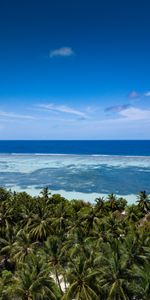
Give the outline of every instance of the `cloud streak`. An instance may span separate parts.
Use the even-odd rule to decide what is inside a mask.
[[[129,120],[135,121],[136,120],[150,120],[150,110],[135,108],[137,107],[130,107],[128,108],[123,110],[119,112],[119,115],[123,117],[128,119]]]
[[[36,119],[32,116],[28,115],[18,114],[11,112],[0,111],[0,117],[4,118],[13,119],[21,119],[32,120]]]
[[[134,91],[133,91],[129,93],[128,98],[132,100],[136,99],[134,100],[145,97],[150,97],[150,91],[148,91],[144,93],[139,94],[138,92]]]
[[[62,48],[55,49],[51,51],[50,50],[49,56],[50,58],[57,57],[69,57],[74,55],[74,52],[71,47],[60,47]]]
[[[128,121],[145,120],[150,120],[150,110],[148,109],[143,109],[132,106],[128,104],[122,104],[124,105],[119,105],[108,107],[105,110],[105,112],[111,112],[113,113],[118,117],[113,120],[123,120]]]
[[[150,97],[150,91],[149,91],[145,93],[144,96],[146,97]]]
[[[45,109],[48,111],[62,113],[68,114],[75,115],[79,117],[85,118],[86,116],[87,115],[83,112],[75,109],[68,106],[62,105],[57,105],[59,106],[52,104],[40,104],[42,105],[38,105],[38,107]]]
[[[121,111],[126,109],[130,107],[130,104],[125,104],[121,105],[116,105],[108,107],[105,109],[105,112],[121,112]]]

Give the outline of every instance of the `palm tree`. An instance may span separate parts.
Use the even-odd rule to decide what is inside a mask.
[[[68,224],[69,226],[68,220],[70,216],[69,207],[68,208],[64,202],[62,202],[57,205],[57,211],[55,207],[55,212],[53,213],[53,217],[51,219],[53,231],[58,235],[59,233],[61,238],[62,237],[62,233],[65,233],[67,230]]]
[[[104,197],[98,197],[100,198],[96,198],[95,201],[96,202],[95,206],[95,210],[99,212],[103,212],[105,209],[105,202]]]
[[[12,227],[13,228],[8,227],[10,228],[5,232],[5,238],[0,238],[0,269],[14,270],[15,266],[14,258],[12,257],[12,253],[13,245],[15,241],[16,235],[16,228]]]
[[[5,202],[0,203],[0,236],[4,238],[5,238],[6,232],[11,230],[10,229],[15,225],[15,224],[12,214],[12,208],[10,202],[9,205],[9,209],[8,206],[7,201],[3,201]]]
[[[81,225],[81,222],[80,225],[78,223],[76,227],[74,227],[70,230],[68,235],[66,241],[63,242],[63,246],[61,251],[63,256],[64,255],[67,258],[73,258],[77,256],[78,254],[79,253],[83,255],[89,251],[88,241],[88,237],[85,230]]]
[[[34,253],[37,246],[38,246],[38,242],[33,242],[31,239],[31,238],[30,234],[26,232],[22,229],[17,233],[16,237],[16,241],[15,241],[12,246],[12,250],[11,255],[16,262],[18,264],[25,261],[31,253]]]
[[[125,223],[126,221],[127,226],[129,229],[130,230],[131,228],[135,228],[137,223],[138,223],[138,221],[142,218],[143,214],[139,210],[138,206],[134,204],[133,204],[129,206],[128,206],[126,210]]]
[[[121,300],[128,300],[132,299],[130,291],[128,287],[129,283],[129,277],[127,268],[126,263],[124,260],[123,251],[121,254],[121,242],[116,240],[111,244],[111,247],[109,244],[104,246],[102,250],[106,252],[101,253],[100,258],[100,278],[99,282],[101,290],[101,292],[104,296],[103,295],[104,299]]]
[[[134,265],[132,272],[132,276],[136,284],[136,289],[137,295],[140,297],[137,299],[147,300],[149,299],[150,293],[150,269],[148,264],[147,263],[145,264],[139,268],[138,266]]]
[[[129,268],[133,265],[142,266],[150,257],[150,247],[149,240],[146,235],[141,233],[143,232],[139,232],[136,230],[137,231],[132,231],[127,234],[124,239],[124,257],[126,261],[127,265],[128,269]]]
[[[70,285],[69,286],[66,292],[62,298],[62,300],[70,300],[75,299],[86,300],[84,299],[91,300],[98,300],[99,298],[95,291],[96,289],[96,277],[98,273],[97,271],[91,268],[87,268],[87,264],[84,258],[80,256],[77,260],[78,261],[71,261],[69,267],[67,271],[67,279]]]
[[[3,238],[1,236],[0,241],[0,253],[1,255],[5,254],[3,255],[8,255],[10,257],[13,245],[15,241],[16,237],[16,235],[17,231],[15,227],[9,227],[5,232],[5,234]]]
[[[88,208],[83,209],[85,208],[81,209],[78,215],[80,221],[83,225],[85,229],[86,235],[88,236],[93,233],[91,232],[97,231],[98,227],[100,223],[99,213],[94,209],[96,208],[86,209]]]
[[[64,284],[66,282],[65,275],[65,271],[62,266],[63,262],[63,258],[61,254],[61,243],[60,239],[56,236],[50,236],[44,244],[44,253],[46,256],[47,261],[49,266],[50,266],[50,270],[51,270],[55,277],[55,279],[59,287],[61,295],[62,294],[63,294],[60,277],[63,277]]]
[[[150,292],[149,277],[150,252],[149,221],[149,216],[148,212],[149,204],[149,198],[144,191],[140,193],[137,204],[126,207],[126,213],[123,217],[121,213],[126,204],[124,199],[116,199],[114,194],[109,195],[109,200],[105,202],[100,198],[97,199],[96,205],[90,204],[83,201],[68,201],[59,195],[49,197],[48,193],[48,189],[44,189],[43,196],[32,197],[25,193],[6,193],[0,189],[0,300],[74,300],[92,300],[97,299],[110,300],[148,300]]]
[[[4,202],[7,201],[5,202],[9,201],[12,195],[11,191],[7,191],[5,188],[1,187],[0,188],[0,203]]]
[[[44,187],[42,191],[39,193],[43,196],[42,197],[46,202],[47,203],[49,199],[49,195],[51,195],[51,193],[49,191],[48,187]]]
[[[145,191],[141,191],[138,196],[138,198],[137,202],[140,209],[143,213],[148,213],[150,210],[150,199],[148,195]]]
[[[105,232],[107,237],[112,238],[110,237],[116,238],[120,238],[124,233],[124,225],[123,227],[124,223],[123,224],[122,220],[121,220],[114,215],[114,213],[109,213],[108,216],[103,219],[103,221],[105,224]]]
[[[108,195],[108,199],[107,203],[109,204],[111,210],[113,211],[117,210],[117,202],[116,201],[117,199],[115,194],[112,193]]]
[[[33,239],[37,240],[42,242],[42,241],[46,240],[46,239],[51,232],[52,234],[51,217],[50,213],[47,207],[44,203],[42,203],[39,201],[36,208],[37,212],[33,214],[32,215],[32,216],[27,224],[26,228],[27,230],[30,234]]]
[[[45,261],[40,258],[42,257],[31,255],[28,261],[22,265],[22,268],[17,271],[15,276],[13,279],[12,283],[7,289],[6,295],[7,295],[13,300],[17,299],[18,300],[35,300],[39,299],[44,300],[49,299],[56,300],[60,299],[60,294],[57,286],[53,279],[50,276],[49,269]]]
[[[0,300],[8,300],[11,298],[8,298],[7,291],[8,287],[12,284],[12,277],[13,279],[12,275],[13,275],[10,271],[6,270],[5,270],[1,272],[0,283]]]

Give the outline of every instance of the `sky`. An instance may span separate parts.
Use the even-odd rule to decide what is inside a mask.
[[[124,139],[150,139],[150,0],[41,0],[2,0],[0,10],[0,139]]]

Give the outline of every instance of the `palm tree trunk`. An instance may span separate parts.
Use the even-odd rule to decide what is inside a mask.
[[[63,296],[63,293],[60,282],[59,277],[57,270],[57,268],[55,268],[55,274],[58,285],[61,293]]]
[[[65,287],[65,292],[67,288],[66,278],[64,274],[63,276],[64,285]]]

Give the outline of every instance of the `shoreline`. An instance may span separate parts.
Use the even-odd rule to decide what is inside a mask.
[[[49,191],[52,195],[55,194],[60,194],[60,195],[68,200],[82,200],[86,202],[94,203],[95,199],[100,197],[104,197],[105,200],[108,196],[108,194],[102,193],[85,193],[73,191],[66,191],[62,189],[60,190],[53,190],[49,189]],[[38,189],[32,186],[31,187],[22,189],[17,186],[13,186],[15,187],[10,187],[11,191],[22,192],[26,192],[32,196],[38,196],[40,192],[43,189]],[[135,194],[130,194],[124,195],[114,194],[119,198],[121,197],[127,200],[128,204],[133,204],[135,203],[137,199],[137,195]],[[8,189],[9,189],[9,187],[5,187]]]
[[[126,158],[150,158],[150,155],[132,155],[114,154],[84,154],[80,153],[76,154],[72,153],[29,153],[13,153],[10,152],[6,153],[0,153],[0,157],[17,156],[26,156],[24,157],[33,156],[51,156],[56,156],[56,157],[60,156],[63,157],[61,156],[81,157],[104,157]]]

